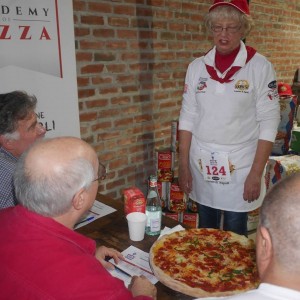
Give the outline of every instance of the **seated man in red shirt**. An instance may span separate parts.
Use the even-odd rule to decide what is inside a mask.
[[[92,206],[98,189],[98,178],[104,175],[98,170],[99,165],[96,153],[88,144],[78,138],[68,137],[60,137],[35,143],[18,161],[15,172],[14,179],[16,195],[20,204],[0,211],[0,283],[1,299],[80,299],[84,300],[99,299],[145,299],[156,299],[156,287],[144,277],[134,277],[127,290],[122,281],[111,276],[106,269],[111,265],[105,261],[105,256],[112,256],[117,263],[122,257],[121,253],[111,248],[101,247],[96,249],[96,242],[72,230],[74,226]]]

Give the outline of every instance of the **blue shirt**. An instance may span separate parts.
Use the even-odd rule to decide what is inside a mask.
[[[17,204],[17,200],[15,194],[13,180],[13,175],[17,161],[18,159],[15,157],[10,153],[4,149],[5,148],[0,147],[0,209],[12,206],[14,206]]]

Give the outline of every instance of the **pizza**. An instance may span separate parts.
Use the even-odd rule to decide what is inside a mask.
[[[175,290],[194,297],[210,297],[227,296],[243,292],[257,287],[259,282],[257,269],[255,259],[255,249],[253,240],[229,231],[202,228],[200,229],[189,229],[176,232],[163,236],[154,243],[150,250],[150,265],[157,279],[165,285]]]

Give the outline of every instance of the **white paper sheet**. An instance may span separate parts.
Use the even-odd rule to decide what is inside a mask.
[[[123,251],[122,253],[126,261],[121,261],[116,265],[113,259],[108,261],[117,266],[120,269],[124,271],[132,276],[136,275],[137,276],[144,275],[150,281],[154,284],[158,282],[157,278],[154,275],[150,267],[149,262],[149,253],[143,251],[131,245],[130,247]],[[124,282],[127,287],[131,280],[131,277],[124,274],[124,273],[120,275],[120,271],[114,270],[115,271],[110,271],[112,275],[124,281]]]
[[[89,211],[83,218],[80,222],[76,224],[75,229],[77,229],[92,222],[97,219],[116,211],[117,210],[101,202],[97,201],[95,201],[92,207]]]

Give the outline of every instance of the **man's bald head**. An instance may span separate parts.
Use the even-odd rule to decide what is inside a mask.
[[[72,161],[79,158],[84,158],[88,160],[92,163],[96,162],[97,157],[94,151],[90,145],[80,139],[72,137],[61,137],[53,139],[49,139],[39,143],[37,143],[31,148],[26,156],[25,161],[25,168],[31,171],[33,176],[38,176],[47,173],[54,177],[57,174],[62,170]]]
[[[43,140],[36,143],[22,156],[17,165],[14,180],[17,199],[27,208],[40,214],[48,216],[57,216],[63,214],[71,207],[73,196],[82,188],[88,189],[93,180],[96,178],[98,161],[97,156],[92,147],[80,139],[73,137],[59,137],[57,138]]]
[[[300,220],[299,216],[300,206],[300,174],[298,173],[286,178],[276,184],[266,196],[260,210],[260,226],[267,228],[271,237],[273,246],[273,253],[276,263],[280,265],[284,270],[294,272],[296,269],[299,273],[300,268],[300,234],[299,236],[300,228]]]

